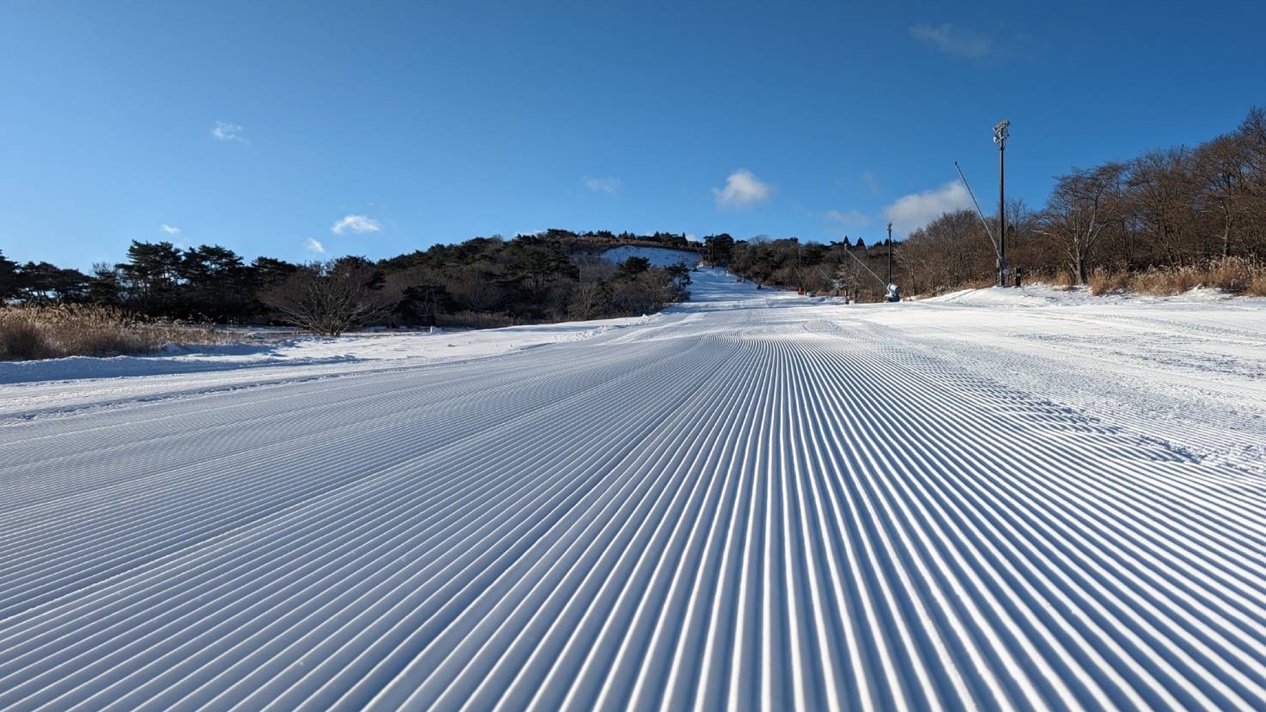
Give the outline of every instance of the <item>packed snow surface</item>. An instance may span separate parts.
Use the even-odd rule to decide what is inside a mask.
[[[986,290],[915,303],[847,305],[752,288],[720,273],[696,272],[692,302],[648,318],[464,333],[375,334],[123,359],[0,365],[0,709],[573,709],[616,708],[915,709],[936,707],[1266,709],[1266,301],[1191,295],[1170,300],[1096,299],[1044,289]]]

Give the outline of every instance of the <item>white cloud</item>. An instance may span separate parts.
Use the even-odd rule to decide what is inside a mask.
[[[172,235],[177,235],[181,233],[181,231],[179,228],[165,224],[161,224],[160,229],[167,234]]]
[[[695,243],[702,243],[702,240],[699,239],[697,235],[689,233],[685,234],[685,238],[688,242]]]
[[[363,215],[347,215],[332,226],[331,231],[335,234],[341,235],[350,232],[358,233],[377,232],[382,229],[381,224],[377,221]]]
[[[871,221],[870,217],[854,209],[844,212],[833,210],[827,211],[825,217],[832,222],[836,222],[846,227],[862,227],[868,225]]]
[[[933,47],[946,54],[973,59],[982,59],[994,51],[994,41],[988,35],[966,28],[959,28],[950,23],[944,23],[937,25],[922,23],[909,28],[909,33],[912,37]]]
[[[217,121],[214,127],[211,131],[211,135],[219,141],[232,142],[246,144],[249,142],[242,136],[243,128],[241,125],[223,121]]]
[[[883,210],[884,217],[893,224],[894,234],[906,235],[948,212],[973,208],[973,204],[969,193],[960,182],[952,181],[938,188],[904,196],[887,206]]]
[[[305,243],[305,248],[309,251],[320,254],[324,254],[326,250],[321,242],[313,238],[308,238]]]
[[[718,208],[740,208],[749,207],[768,200],[774,191],[774,187],[761,181],[750,171],[746,169],[740,169],[729,174],[724,189],[712,188]]]
[[[589,191],[604,193],[611,196],[615,196],[622,187],[622,181],[618,178],[596,178],[588,176],[584,176],[580,179]]]

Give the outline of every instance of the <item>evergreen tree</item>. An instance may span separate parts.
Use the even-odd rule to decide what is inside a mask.
[[[0,252],[0,303],[17,295],[17,291],[16,274],[17,264],[5,258],[2,252]]]

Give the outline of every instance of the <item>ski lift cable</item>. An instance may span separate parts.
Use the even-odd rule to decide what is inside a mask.
[[[953,162],[964,185],[968,191],[985,230],[995,249],[995,253],[1001,260],[1001,249],[998,242],[993,235],[988,222],[984,216],[969,184],[957,161]]]

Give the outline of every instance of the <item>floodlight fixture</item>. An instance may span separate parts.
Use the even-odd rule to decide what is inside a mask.
[[[994,134],[993,141],[1003,150],[1005,146],[1005,142],[1009,137],[1009,132],[1010,120],[1004,119],[994,126]]]

